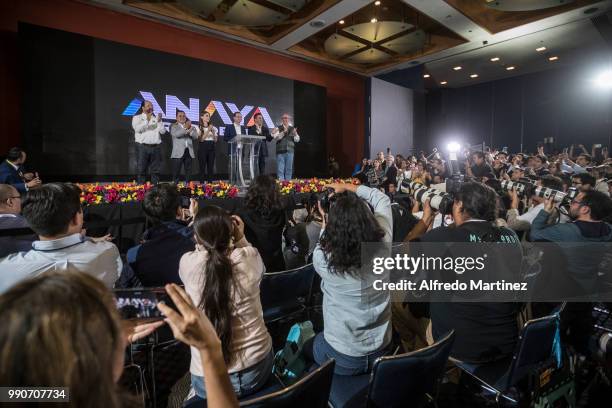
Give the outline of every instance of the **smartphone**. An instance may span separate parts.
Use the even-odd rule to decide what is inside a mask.
[[[157,288],[125,289],[119,289],[113,290],[115,297],[116,305],[122,319],[129,320],[160,320],[164,318],[157,306],[161,302],[175,309],[176,308],[172,300],[168,295],[163,287]]]
[[[190,199],[192,196],[191,191],[189,188],[185,187],[180,189],[179,188],[180,200],[180,204],[181,208],[188,209],[190,206]]]
[[[595,144],[592,146],[596,149],[600,148],[603,146],[600,144]]]

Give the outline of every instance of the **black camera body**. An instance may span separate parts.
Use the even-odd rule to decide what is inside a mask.
[[[188,209],[190,206],[190,199],[192,198],[192,194],[190,189],[185,187],[179,189],[180,199],[180,204],[181,208]]]
[[[319,202],[321,207],[325,213],[328,213],[332,204],[335,199],[334,190],[330,188],[329,188],[317,194],[317,198]]]

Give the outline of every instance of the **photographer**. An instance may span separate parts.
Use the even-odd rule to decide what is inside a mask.
[[[305,204],[307,214],[303,222],[294,223],[286,228],[284,232],[284,244],[283,252],[286,265],[288,269],[291,269],[305,265],[314,251],[315,247],[318,242],[323,220],[318,210],[318,194],[312,193]]]
[[[175,184],[157,184],[146,193],[142,206],[150,227],[143,234],[142,243],[127,250],[127,260],[129,267],[143,286],[148,287],[162,286],[169,283],[182,283],[178,274],[180,260],[183,254],[195,250],[195,243],[193,239],[193,229],[187,222],[186,212],[181,205],[182,198]],[[130,279],[130,271],[126,269],[122,274],[120,286],[127,286]],[[193,217],[197,212],[198,206],[196,200],[191,199],[189,213]]]
[[[583,192],[593,190],[596,184],[596,180],[593,176],[588,173],[580,173],[572,176],[572,186],[578,189]]]
[[[361,275],[361,244],[365,242],[392,242],[392,214],[390,199],[377,189],[349,184],[332,184],[327,187],[334,189],[333,201],[327,214],[319,205],[324,220],[320,240],[313,253],[313,262],[315,269],[322,279],[324,332],[315,337],[313,345],[313,358],[319,365],[331,358],[336,359],[335,373],[341,375],[359,375],[370,371],[376,358],[387,353],[391,340],[391,313],[389,292],[377,291],[370,285],[364,285],[364,281],[370,278]],[[377,277],[388,280],[389,274]]]
[[[530,198],[531,205],[527,211],[523,214],[519,216],[519,199],[518,192],[514,189],[509,193],[511,200],[510,205],[510,209],[508,210],[506,219],[508,227],[516,231],[525,231],[530,229],[533,221],[543,208],[544,208],[545,198],[534,195]],[[536,185],[547,188],[559,191],[563,190],[562,181],[557,177],[546,175],[536,182]],[[553,212],[547,221],[549,223],[554,223],[559,217],[558,212]]]
[[[543,208],[533,221],[530,235],[532,241],[540,241],[582,243],[611,242],[612,238],[612,226],[603,220],[612,214],[612,200],[603,193],[595,191],[586,191],[578,194],[571,202],[569,212],[572,222],[562,224],[548,225],[547,221],[554,209],[553,199],[546,200]],[[597,288],[598,277],[597,275],[598,265],[603,255],[597,253],[598,246],[587,247],[583,245],[572,245],[567,253],[567,269],[569,273],[576,282],[586,293],[594,293]]]
[[[469,162],[466,161],[466,175],[470,177],[480,178],[485,177],[490,177],[494,172],[491,166],[486,162],[484,153],[480,151],[476,151],[471,154],[470,157],[473,164],[470,167]]]
[[[519,305],[515,303],[492,303],[430,302],[431,328],[432,340],[438,340],[451,330],[455,330],[455,340],[451,356],[465,361],[482,363],[509,357],[513,352],[518,336],[518,331],[516,319]],[[520,243],[515,233],[507,228],[500,228],[495,226],[497,204],[495,191],[489,187],[475,182],[462,183],[455,196],[452,208],[453,226],[445,228],[436,228],[421,237],[421,242],[437,242],[441,243],[458,242],[493,242],[504,243],[505,248],[520,252]]]

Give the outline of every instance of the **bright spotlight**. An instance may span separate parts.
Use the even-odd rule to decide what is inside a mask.
[[[448,143],[447,148],[448,151],[452,153],[455,153],[459,151],[461,147],[459,143],[453,141],[453,142]]]
[[[607,89],[612,88],[612,70],[607,70],[602,72],[595,78],[594,82],[598,87],[605,88]]]

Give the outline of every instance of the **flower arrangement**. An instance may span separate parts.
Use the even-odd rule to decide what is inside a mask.
[[[110,204],[116,203],[137,202],[143,201],[146,192],[152,188],[152,183],[140,184],[132,183],[88,184],[77,184],[81,190],[81,203],[85,205]],[[205,184],[193,183],[179,183],[178,188],[182,190],[189,189],[191,197],[208,199],[213,198],[232,198],[237,196],[239,190],[236,186],[223,181],[219,181]],[[356,179],[300,179],[288,181],[277,181],[282,194],[322,192],[325,185],[332,183],[357,183]]]
[[[146,192],[152,188],[152,184],[148,183],[144,184],[133,183],[89,184],[78,184],[81,190],[81,195],[80,199],[82,204],[90,205],[132,202],[143,202]],[[220,181],[203,185],[194,183],[179,183],[178,188],[182,190],[189,189],[191,197],[204,198],[230,198],[235,197],[238,193],[238,187],[225,182]]]
[[[277,181],[281,192],[281,194],[302,193],[315,193],[322,192],[325,185],[333,183],[348,183],[357,184],[357,179],[331,179],[333,178],[325,179],[312,178],[310,179],[299,179],[287,181]]]

